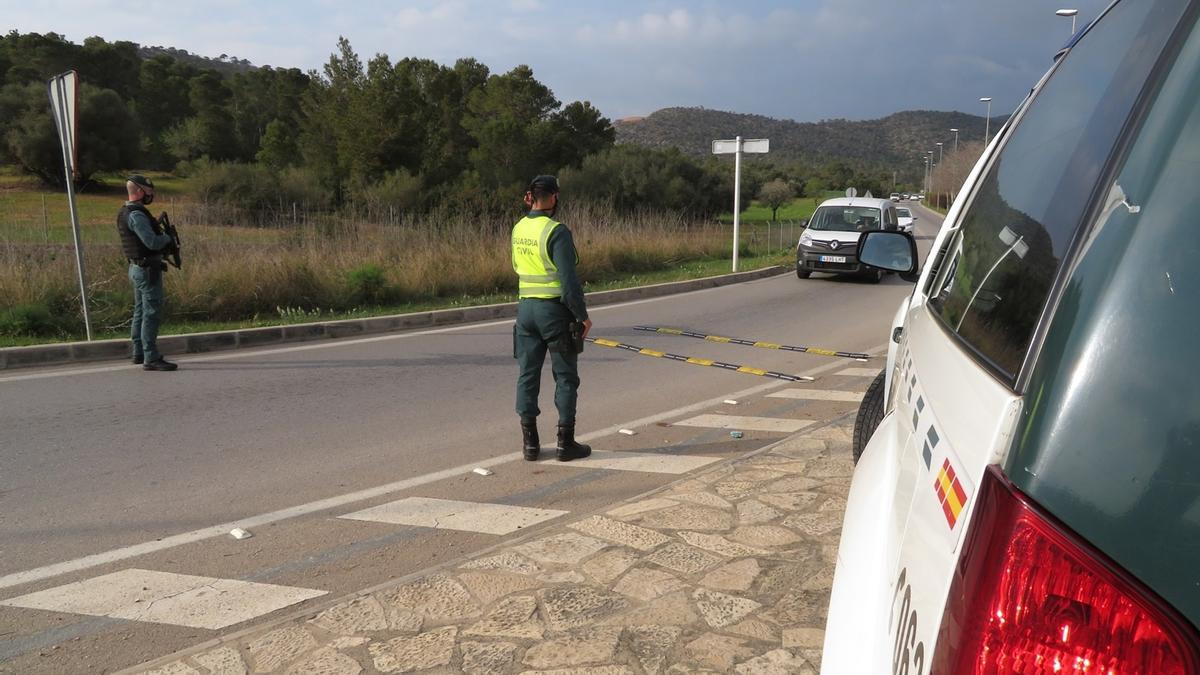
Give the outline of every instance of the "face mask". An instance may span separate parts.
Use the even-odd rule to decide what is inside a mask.
[[[147,206],[153,203],[154,195],[150,193],[144,193],[142,201],[143,205]]]
[[[555,216],[559,208],[560,203],[560,199],[556,194],[555,199],[555,203],[553,207],[549,211],[549,215],[552,219]]]

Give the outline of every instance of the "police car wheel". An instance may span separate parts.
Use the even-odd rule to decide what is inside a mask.
[[[798,265],[796,270],[796,274],[799,279],[808,279],[811,275],[810,271],[800,269]]]
[[[873,381],[867,390],[861,403],[856,417],[852,441],[852,461],[857,464],[867,443],[884,417],[884,403],[885,373],[881,371]]]

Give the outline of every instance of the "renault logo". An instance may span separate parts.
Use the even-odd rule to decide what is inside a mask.
[[[830,241],[829,245],[831,250],[836,250],[839,248],[840,244],[838,240],[834,239]]]

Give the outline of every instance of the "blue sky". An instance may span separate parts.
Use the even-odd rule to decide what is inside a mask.
[[[226,54],[273,66],[318,68],[327,60],[339,35],[346,36],[364,60],[381,51],[396,59],[412,55],[449,63],[462,56],[475,57],[497,73],[523,63],[563,101],[589,100],[611,118],[646,114],[667,106],[697,106],[807,121],[829,118],[869,119],[908,109],[958,110],[983,114],[979,96],[994,96],[993,114],[1009,113],[1047,67],[1055,50],[1069,37],[1070,20],[1053,15],[1061,7],[1079,8],[1080,27],[1103,11],[1110,0],[887,0],[699,1],[441,0],[296,0],[292,2],[237,0],[130,2],[126,0],[0,0],[0,31],[59,32],[76,43],[91,35],[175,47],[208,56]]]

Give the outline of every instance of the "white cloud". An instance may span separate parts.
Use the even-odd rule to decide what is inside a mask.
[[[543,3],[539,0],[510,0],[509,6],[512,11],[517,12],[530,12],[540,10],[543,8]]]

